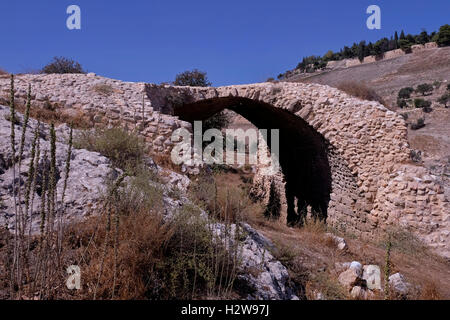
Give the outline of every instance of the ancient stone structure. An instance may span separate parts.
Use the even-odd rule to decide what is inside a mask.
[[[24,75],[17,78],[17,99],[22,102],[29,82],[33,87],[35,107],[44,107],[50,102],[62,113],[80,113],[94,124],[119,125],[135,128],[145,137],[154,152],[168,154],[172,148],[171,133],[178,127],[190,128],[189,121],[202,114],[202,118],[209,116],[227,107],[243,115],[257,126],[281,126],[279,130],[295,134],[295,139],[289,140],[293,147],[312,155],[304,159],[318,161],[319,166],[301,164],[294,170],[289,169],[297,158],[293,158],[284,169],[285,176],[279,179],[280,183],[289,179],[297,187],[296,191],[305,191],[309,182],[313,190],[305,199],[310,206],[327,204],[328,222],[336,227],[367,238],[391,228],[406,229],[416,234],[440,254],[450,258],[450,246],[449,203],[444,194],[443,189],[425,169],[409,160],[410,149],[407,138],[407,128],[403,118],[378,103],[359,100],[331,87],[314,84],[288,83],[266,83],[210,88],[176,87],[127,83],[103,78],[92,75]],[[0,77],[1,97],[8,99],[9,79]],[[112,90],[108,94],[96,89],[96,85],[110,86]],[[267,181],[257,176],[255,180],[267,185]],[[260,192],[264,195],[264,185],[260,185]]]
[[[345,59],[341,61],[329,61],[327,64],[327,68],[332,69],[345,67],[346,68],[356,66],[363,64],[371,63],[382,60],[387,60],[396,58],[402,56],[406,54],[402,49],[394,49],[396,50],[385,51],[382,57],[378,57],[373,55],[365,57],[362,62],[357,58]],[[437,42],[430,42],[423,45],[415,45],[411,46],[411,52],[414,53],[419,52],[426,49],[433,49],[438,48]]]

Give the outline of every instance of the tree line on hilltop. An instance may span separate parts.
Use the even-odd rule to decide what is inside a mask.
[[[423,44],[430,42],[435,42],[441,47],[450,46],[450,25],[447,24],[440,27],[439,31],[429,34],[425,29],[418,35],[406,34],[402,30],[399,36],[397,30],[394,35],[389,39],[385,37],[374,43],[370,42],[362,41],[358,44],[354,43],[351,47],[345,46],[338,52],[334,52],[330,49],[324,56],[313,56],[304,57],[301,62],[297,65],[295,69],[303,73],[311,73],[326,68],[328,61],[337,61],[345,59],[350,59],[357,58],[362,62],[366,56],[376,56],[381,58],[385,52],[398,49],[402,49],[405,53],[410,53],[412,45]],[[286,78],[293,71],[287,71],[286,73],[278,75],[278,79]]]

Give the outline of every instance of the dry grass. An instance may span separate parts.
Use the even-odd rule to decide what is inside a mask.
[[[258,203],[253,202],[250,198],[248,190],[250,186],[251,181],[246,174],[230,169],[232,171],[224,172],[220,169],[211,174],[204,174],[194,178],[190,188],[190,194],[192,199],[200,206],[208,212],[214,217],[221,221],[232,223],[243,221],[248,221],[253,216],[257,216],[262,215],[264,208]]]
[[[122,128],[113,128],[109,129],[98,129],[94,131],[88,130],[80,132],[80,134],[75,137],[74,146],[81,149],[86,149],[91,151],[98,152],[111,160],[114,166],[118,167],[124,170],[130,171],[134,174],[141,169],[138,167],[141,165],[147,152],[147,149],[143,140],[135,134]]]
[[[113,87],[111,85],[105,84],[97,84],[92,87],[92,89],[93,91],[99,94],[106,96],[110,96],[114,91]]]
[[[226,299],[233,295],[234,281],[237,275],[237,265],[240,261],[238,237],[227,250],[212,230],[210,223],[202,217],[199,209],[191,205],[185,205],[169,219],[164,218],[164,208],[161,189],[143,172],[140,176],[132,177],[118,189],[113,187],[117,184],[111,182],[105,196],[103,210],[99,216],[93,216],[80,222],[69,225],[65,232],[61,271],[53,264],[55,275],[52,279],[45,299],[118,299],[122,300],[141,299],[161,300],[174,299],[198,299],[213,298]],[[70,265],[79,265],[82,275],[82,290],[69,291],[64,285],[67,276],[63,270]],[[42,298],[39,294],[40,288],[33,290],[33,281],[24,286],[24,299]],[[8,279],[0,276],[0,297],[7,298]],[[6,254],[6,234],[0,237],[0,258]],[[31,252],[32,260],[39,258],[39,247],[34,245]],[[0,271],[6,267],[3,258],[0,263]]]
[[[80,110],[78,112],[70,114],[63,112],[57,105],[53,105],[49,102],[46,102],[44,107],[36,106],[32,104],[30,110],[30,117],[32,118],[48,124],[54,123],[56,126],[65,123],[72,124],[73,127],[77,129],[85,129],[93,127],[93,123],[91,119],[87,116]],[[18,112],[25,113],[26,105],[16,100],[15,107]],[[9,101],[5,98],[0,97],[0,104],[9,105]]]
[[[374,89],[370,88],[364,84],[356,82],[348,81],[344,81],[346,82],[342,82],[336,87],[339,89],[347,93],[348,94],[361,99],[371,101],[375,101],[380,103],[384,105],[386,105],[385,101],[376,93]]]
[[[200,217],[200,213],[195,207],[186,206],[170,220],[164,219],[159,210],[140,210],[121,215],[117,230],[118,238],[116,246],[113,241],[114,236],[108,236],[105,220],[107,215],[73,227],[68,245],[77,248],[78,257],[76,261],[83,271],[83,291],[76,293],[75,298],[92,299],[94,292],[97,299],[154,299],[158,300],[177,299],[195,299],[212,297],[227,298],[230,293],[236,273],[236,262],[232,250],[228,251],[216,240],[206,221]],[[218,266],[223,268],[220,274]],[[82,260],[79,253],[83,253]]]
[[[431,281],[428,281],[423,285],[420,296],[420,300],[441,300],[443,299],[439,290],[435,282]]]
[[[175,172],[182,173],[182,170],[181,165],[177,165],[172,161],[171,156],[171,155],[165,152],[164,153],[160,153],[150,152],[150,155],[154,162],[161,167],[167,169],[171,170]]]
[[[268,220],[262,215],[263,210],[251,210],[245,217],[246,221],[274,242],[277,248],[273,254],[278,259],[288,268],[292,281],[307,289],[304,293],[308,298],[317,298],[316,294],[320,291],[325,298],[334,299],[349,299],[348,293],[341,287],[337,281],[338,274],[335,268],[335,263],[358,261],[364,264],[374,264],[384,268],[386,251],[384,246],[385,238],[377,238],[372,241],[365,240],[354,237],[344,235],[350,249],[344,252],[337,249],[336,243],[326,234],[334,231],[320,222],[309,221],[302,229],[287,227],[285,223],[286,213],[284,207],[282,216],[278,221]],[[450,263],[430,252],[418,238],[403,230],[391,230],[392,251],[391,256],[391,274],[400,271],[415,288],[405,299],[445,299],[450,297]],[[249,187],[242,180],[240,173],[229,172],[218,175],[225,185],[243,188]],[[373,299],[383,299],[383,292],[375,292]]]
[[[73,263],[81,266],[83,273],[83,290],[74,294],[73,299],[92,299],[95,290],[98,299],[109,299],[113,297],[113,288],[114,278],[117,279],[114,294],[115,299],[142,299],[152,297],[163,283],[158,283],[163,279],[156,279],[158,276],[156,272],[163,256],[163,248],[173,232],[170,226],[163,223],[162,216],[141,211],[130,215],[121,217],[119,229],[119,244],[117,250],[117,259],[118,273],[114,276],[115,256],[113,242],[109,241],[106,247],[106,251],[103,250],[106,237],[105,221],[100,217],[92,219],[80,224],[72,226],[68,233],[66,246],[73,248],[75,259]],[[101,275],[99,286],[95,289],[104,252],[106,252],[103,271]],[[102,226],[96,230],[98,225]]]
[[[345,252],[339,251],[333,241],[325,235],[324,227],[309,225],[302,229],[288,228],[278,222],[265,221],[265,224],[259,224],[259,230],[276,244],[278,251],[275,255],[288,267],[291,277],[305,286],[307,297],[317,299],[316,292],[321,292],[326,298],[339,299],[349,299],[348,295],[336,281],[338,274],[335,269],[335,263],[358,261],[364,264],[374,264],[380,266],[383,270],[386,251],[380,241],[373,242],[345,237],[350,249]],[[448,299],[450,295],[450,266],[448,262],[425,249],[421,243],[411,236],[403,235],[393,239],[393,247],[391,255],[391,274],[401,272],[414,287],[407,297],[398,297],[392,296],[391,299],[407,299],[411,300],[438,299]],[[373,299],[383,299],[383,293],[375,292]]]

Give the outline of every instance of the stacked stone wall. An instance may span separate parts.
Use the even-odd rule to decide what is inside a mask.
[[[213,88],[171,87],[124,82],[90,75],[23,75],[16,78],[17,100],[24,103],[28,84],[32,84],[34,108],[44,108],[50,103],[61,113],[76,114],[80,113],[96,125],[123,126],[137,130],[147,141],[152,152],[168,156],[174,144],[170,140],[173,131],[181,127],[190,128],[190,124],[170,115],[170,104],[196,103],[205,99],[228,97],[240,97],[265,102],[277,108],[282,108],[303,119],[323,136],[329,146],[328,156],[332,169],[333,187],[329,209],[331,223],[343,226],[352,233],[369,236],[376,232],[382,232],[392,227],[399,227],[411,231],[442,255],[450,257],[450,208],[442,187],[438,184],[437,179],[424,168],[413,164],[409,158],[410,150],[407,138],[407,127],[403,118],[378,103],[359,100],[331,87],[315,84],[289,83],[264,83]],[[2,76],[0,80],[0,96],[4,104],[9,100],[9,78]],[[103,93],[95,89],[98,85],[110,87],[112,92]]]

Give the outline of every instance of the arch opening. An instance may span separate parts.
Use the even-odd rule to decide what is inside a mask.
[[[189,122],[204,120],[225,109],[231,110],[245,118],[259,129],[278,129],[280,138],[279,145],[279,161],[285,184],[285,194],[287,209],[287,224],[292,225],[303,225],[306,220],[308,205],[311,209],[312,217],[326,221],[328,213],[328,205],[330,201],[332,177],[327,155],[328,145],[326,139],[304,120],[286,110],[275,107],[267,103],[246,98],[229,96],[207,99],[180,105],[174,108],[173,113],[182,120]],[[269,134],[266,142],[270,149],[271,143]]]

